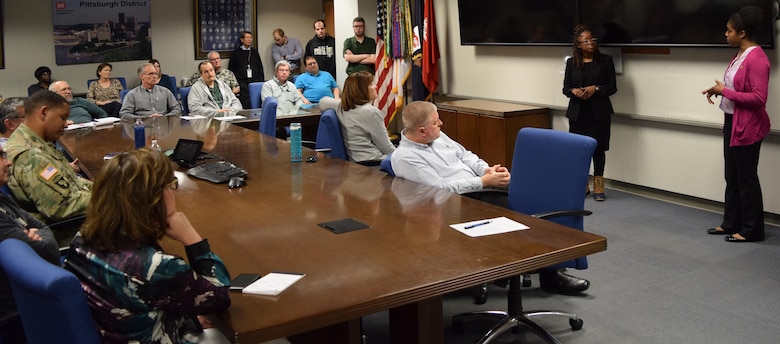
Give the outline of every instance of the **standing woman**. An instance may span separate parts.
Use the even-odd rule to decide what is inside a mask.
[[[373,74],[365,71],[361,71],[349,75],[344,84],[344,89],[339,100],[327,96],[320,99],[319,106],[322,111],[331,108],[335,109],[342,129],[344,144],[351,161],[358,162],[376,161],[381,160],[395,149],[389,138],[385,125],[383,112],[371,104],[377,97],[377,89],[373,82]]]
[[[104,62],[98,65],[96,72],[98,79],[90,83],[87,94],[87,99],[91,101],[100,107],[110,116],[115,117],[119,117],[119,111],[121,108],[121,102],[120,93],[124,88],[119,80],[111,77],[112,69],[112,65]]]
[[[229,288],[231,279],[222,260],[211,251],[208,241],[200,236],[185,215],[177,210],[175,196],[178,184],[171,161],[163,153],[145,148],[120,154],[106,162],[94,183],[85,222],[72,242],[66,258],[66,267],[78,277],[87,296],[88,303],[104,343],[201,343],[228,342],[215,328],[200,332],[200,326],[209,325],[207,315],[222,313],[230,304]],[[163,251],[158,241],[164,238],[182,244],[188,260]],[[213,335],[217,337],[212,340],[204,339]]]
[[[150,59],[148,62],[152,64],[155,68],[157,73],[158,78],[156,82],[157,85],[164,87],[171,91],[171,92],[175,96],[173,97],[178,99],[177,88],[170,76],[161,72],[161,67],[160,62],[156,59]]]
[[[723,221],[720,226],[708,230],[708,234],[725,235],[726,242],[764,241],[764,215],[762,193],[757,171],[761,142],[770,130],[770,123],[766,107],[770,69],[770,64],[766,55],[760,46],[753,39],[764,22],[764,12],[759,8],[747,5],[729,17],[725,34],[727,43],[739,50],[726,69],[723,84],[717,80],[715,85],[702,92],[710,104],[714,104],[711,97],[721,95],[720,109],[724,112],[723,141],[725,167],[724,171],[726,183]]]
[[[573,49],[572,57],[567,60],[566,65],[563,89],[563,94],[570,98],[566,115],[569,120],[570,132],[588,136],[594,138],[598,144],[593,155],[594,174],[593,183],[593,196],[596,201],[602,201],[606,200],[603,181],[603,176],[605,165],[605,153],[609,148],[611,120],[611,116],[614,112],[609,97],[617,92],[615,70],[611,56],[600,53],[597,47],[597,40],[587,26],[579,25],[574,28]],[[586,196],[590,194],[590,189],[586,183]]]

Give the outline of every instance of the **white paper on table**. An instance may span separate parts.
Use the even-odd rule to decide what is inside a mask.
[[[180,116],[180,119],[188,120],[199,119],[203,119],[208,118],[208,117],[200,115],[189,115],[187,116]]]
[[[271,272],[244,288],[241,293],[275,296],[278,295],[306,275],[305,274],[277,272]]]
[[[234,115],[232,116],[226,116],[218,117],[214,117],[214,119],[222,121],[226,121],[241,120],[246,119],[246,117],[238,115]]]
[[[121,120],[120,118],[114,117],[106,117],[104,118],[98,118],[94,120],[96,126],[103,126],[112,125]]]
[[[498,234],[521,230],[529,229],[529,227],[523,224],[507,218],[505,217],[496,217],[498,218],[485,219],[450,225],[453,228],[464,234],[474,237]]]

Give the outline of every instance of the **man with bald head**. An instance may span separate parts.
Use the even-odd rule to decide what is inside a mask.
[[[70,117],[67,119],[72,123],[84,123],[93,121],[95,119],[108,117],[108,114],[101,108],[94,103],[84,98],[78,97],[73,97],[72,90],[67,81],[55,81],[50,85],[48,89],[61,95],[67,100],[70,108]]]
[[[57,141],[64,132],[70,112],[67,100],[59,94],[47,90],[36,92],[25,101],[25,120],[11,136],[5,146],[11,166],[11,174],[8,184],[14,198],[21,207],[43,222],[49,224],[85,214],[91,193],[92,182],[78,176],[64,155],[54,147],[53,143]],[[67,246],[78,228],[73,228],[53,233],[61,246]]]
[[[233,72],[226,68],[222,68],[221,63],[221,57],[218,51],[212,51],[207,54],[207,60],[213,67],[216,75],[216,79],[221,81],[228,85],[232,91],[233,94],[237,95],[240,91],[240,86]],[[195,72],[188,81],[186,85],[191,86],[199,80],[201,76],[200,72]]]

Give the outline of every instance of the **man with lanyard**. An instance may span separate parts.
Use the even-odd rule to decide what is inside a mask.
[[[241,44],[233,50],[229,63],[229,70],[234,73],[239,83],[240,89],[239,98],[244,108],[251,108],[249,95],[248,84],[252,82],[260,82],[264,81],[264,72],[262,62],[258,50],[252,46],[253,38],[252,32],[244,31],[241,35],[240,40]]]

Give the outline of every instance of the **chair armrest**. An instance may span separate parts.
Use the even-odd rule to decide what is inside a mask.
[[[315,150],[316,146],[316,142],[312,141],[302,140],[301,142],[302,146],[306,147],[310,149]]]
[[[592,214],[592,212],[588,210],[556,210],[558,211],[553,211],[541,213],[533,214],[531,216],[543,219],[547,219],[566,216],[588,216]]]
[[[84,215],[80,215],[47,225],[53,231],[60,229],[79,227],[85,222],[86,216]]]
[[[495,205],[503,207],[509,209],[508,197],[508,193],[506,190],[494,189],[484,189],[480,190],[461,194],[464,196],[478,200]]]
[[[377,160],[368,160],[364,161],[356,162],[357,163],[364,166],[379,166],[382,161],[381,159]]]

